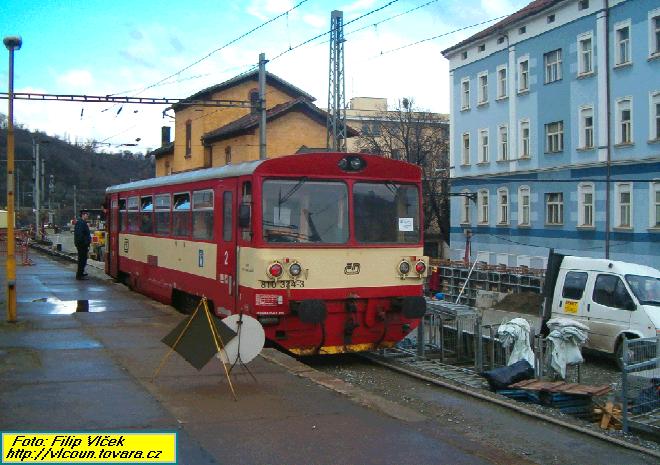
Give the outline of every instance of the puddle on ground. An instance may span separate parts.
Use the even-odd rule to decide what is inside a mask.
[[[85,313],[92,313],[103,312],[107,310],[107,307],[104,301],[98,300],[86,300],[64,301],[57,302],[50,314],[62,314]]]
[[[45,297],[41,298],[37,298],[30,301],[33,302],[40,302],[53,303],[57,303],[61,302],[58,298],[54,297]]]

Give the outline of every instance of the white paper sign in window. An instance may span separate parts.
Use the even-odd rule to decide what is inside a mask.
[[[399,218],[399,231],[406,232],[410,232],[414,231],[413,218]]]

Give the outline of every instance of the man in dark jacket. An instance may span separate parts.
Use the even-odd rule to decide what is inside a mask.
[[[74,232],[74,243],[77,249],[77,256],[78,254],[76,279],[79,280],[85,279],[86,273],[84,272],[87,261],[88,252],[91,241],[91,235],[87,221],[89,216],[89,212],[83,210],[80,217],[76,222]]]

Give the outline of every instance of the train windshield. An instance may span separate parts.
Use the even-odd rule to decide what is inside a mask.
[[[305,178],[297,180],[266,180],[263,185],[263,237],[266,242],[329,243],[346,243],[349,236],[348,205],[348,190],[346,184],[339,182],[309,181]]]
[[[419,208],[419,195],[418,188],[413,185],[405,185],[386,182],[387,183],[356,183],[353,188],[355,219],[355,238],[358,242],[369,243],[418,243],[420,239]]]

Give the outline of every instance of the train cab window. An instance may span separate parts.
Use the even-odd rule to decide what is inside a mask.
[[[203,191],[197,191],[193,192],[193,239],[212,240],[213,238],[214,221],[213,208],[213,190],[205,190]]]
[[[420,239],[419,191],[415,185],[404,185],[385,182],[387,183],[356,183],[353,188],[355,232],[355,239],[360,242],[367,243],[417,243]]]
[[[126,232],[127,218],[126,203],[126,199],[119,199],[118,206],[119,211],[118,218],[118,231],[122,232]]]
[[[223,241],[228,242],[232,240],[232,219],[233,215],[232,210],[232,196],[233,198],[232,192],[226,190],[223,194]]]
[[[266,180],[263,185],[263,209],[262,213],[263,239],[268,242],[327,243],[344,243],[348,240],[349,232],[348,209],[348,190],[345,182],[311,181],[303,178],[296,180]]]
[[[172,234],[179,237],[186,236],[190,236],[191,230],[191,221],[190,214],[191,212],[190,193],[180,193],[178,194],[174,194],[173,223],[172,230]]]
[[[128,209],[127,218],[127,232],[139,232],[139,201],[138,197],[129,197],[127,200],[127,211]]]
[[[141,212],[140,230],[142,233],[153,234],[153,196],[146,196],[141,198],[140,210]]]
[[[155,233],[158,235],[169,235],[170,231],[171,203],[171,199],[170,194],[164,194],[155,196]]]

